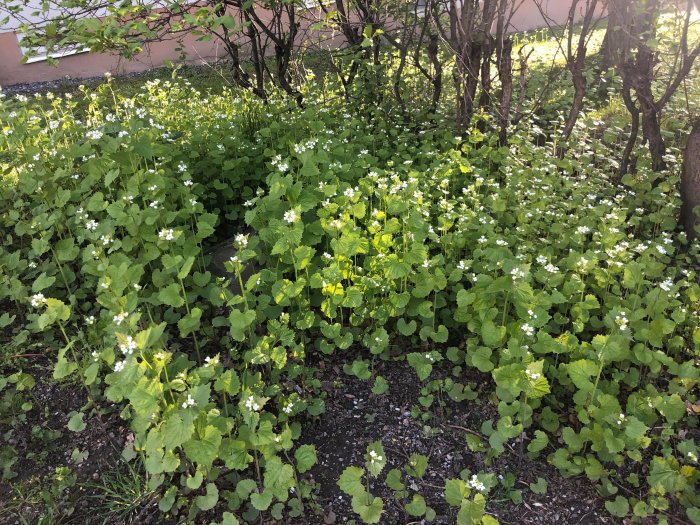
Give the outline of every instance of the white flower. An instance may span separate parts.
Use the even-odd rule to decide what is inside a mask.
[[[673,281],[670,277],[661,283],[660,286],[665,292],[669,292],[671,289],[673,285]]]
[[[160,351],[154,356],[154,357],[159,360],[165,360],[167,356],[166,355],[164,352]]]
[[[149,191],[153,192],[157,190],[158,189],[157,185],[152,185],[148,187]]]
[[[96,230],[98,226],[98,222],[94,220],[91,219],[86,222],[85,227],[90,231],[94,231]]]
[[[514,281],[518,279],[524,278],[526,274],[525,273],[524,271],[517,267],[516,267],[512,269],[510,273]]]
[[[89,139],[94,140],[98,140],[102,138],[103,137],[103,133],[99,130],[94,130],[86,133],[86,137]]]
[[[383,461],[383,456],[379,455],[376,451],[370,449],[369,453],[370,459],[370,463],[375,463],[375,461],[379,462]]]
[[[247,409],[253,411],[257,411],[260,409],[260,405],[256,402],[253,396],[251,394],[246,400],[244,404]]]
[[[87,317],[86,318],[85,320],[87,325],[94,325],[95,321],[95,317],[92,315],[91,315]]]
[[[131,355],[136,347],[136,343],[131,336],[127,336],[125,342],[120,344],[119,347],[122,353],[126,355]]]
[[[29,261],[28,267],[31,269],[35,269],[37,266],[36,262],[32,261],[30,263]]]
[[[284,217],[283,217],[285,221],[291,224],[295,223],[298,219],[297,211],[293,210],[289,210],[284,213]]]
[[[187,187],[191,186],[193,185],[193,181],[189,179],[187,180],[185,180],[183,184]]]
[[[293,410],[293,403],[290,401],[284,406],[283,411],[287,414],[291,414]]]
[[[586,234],[590,232],[590,228],[587,226],[579,226],[576,230],[577,233],[580,234]]]
[[[458,268],[462,270],[466,270],[468,269],[468,265],[467,264],[464,260],[460,260],[457,266],[457,268]]]
[[[174,239],[174,230],[172,229],[162,229],[159,233],[159,239],[169,241]]]
[[[187,165],[183,162],[179,162],[178,167],[178,171],[182,173],[187,171]]]
[[[211,357],[207,356],[205,359],[205,367],[207,366],[211,366],[215,365],[219,363],[219,355],[215,355],[217,356]]]
[[[344,196],[348,197],[349,198],[353,198],[355,194],[353,188],[349,187],[344,192]]]
[[[114,367],[114,371],[116,372],[120,372],[124,369],[125,363],[125,361],[123,360],[115,363]]]
[[[468,485],[475,490],[479,491],[480,492],[484,492],[486,489],[485,485],[480,481],[478,479],[476,475],[473,475],[469,481],[468,480]]]
[[[46,300],[45,296],[41,293],[37,293],[32,296],[31,303],[31,305],[35,308],[37,308],[46,304]]]
[[[245,248],[246,247],[248,243],[248,239],[246,235],[242,234],[237,234],[234,239],[235,243],[241,248]]]
[[[621,413],[618,417],[617,424],[620,425],[625,421],[625,415]]]
[[[128,316],[128,313],[122,312],[120,312],[120,313],[114,316],[113,317],[113,321],[116,325],[120,325]]]
[[[153,200],[149,205],[151,208],[156,209],[159,207],[159,201],[157,200]]]
[[[196,401],[192,398],[191,394],[187,394],[187,398],[182,404],[182,408],[185,409],[196,405]]]
[[[533,336],[534,334],[534,327],[533,327],[528,323],[524,323],[521,328],[522,331],[528,336]]]
[[[557,273],[559,270],[559,268],[550,263],[543,268],[548,272],[551,273]]]

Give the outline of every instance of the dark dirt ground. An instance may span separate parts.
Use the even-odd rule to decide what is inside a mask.
[[[624,522],[607,513],[592,484],[584,478],[565,478],[542,458],[520,460],[516,448],[511,448],[488,465],[484,454],[471,452],[464,441],[466,432],[477,432],[483,421],[496,418],[496,410],[491,404],[477,401],[454,402],[446,397],[443,409],[433,408],[435,415],[427,421],[437,432],[425,432],[425,423],[411,416],[411,410],[418,405],[421,385],[414,371],[404,362],[377,362],[374,369],[389,382],[389,391],[380,397],[371,393],[371,383],[345,374],[340,364],[327,360],[318,362],[318,375],[326,395],[326,412],[315,421],[306,423],[300,444],[308,443],[316,445],[319,462],[304,477],[319,484],[316,500],[322,514],[293,521],[294,525],[315,525],[342,524],[356,518],[350,507],[350,498],[341,492],[335,482],[348,465],[362,466],[367,443],[382,440],[388,461],[385,471],[403,467],[411,453],[429,456],[429,465],[423,480],[414,480],[413,490],[422,494],[437,514],[435,525],[456,524],[456,510],[444,503],[444,480],[457,477],[463,468],[504,476],[510,471],[518,477],[514,488],[522,490],[523,503],[514,504],[502,488],[495,488],[489,496],[487,511],[505,525],[604,525]],[[0,484],[0,524],[46,523],[105,524],[104,506],[94,485],[104,476],[123,466],[120,454],[129,435],[128,424],[120,419],[117,407],[99,407],[104,415],[86,417],[87,429],[77,434],[66,429],[69,413],[87,402],[85,389],[71,384],[61,385],[52,380],[48,367],[32,372],[38,382],[33,392],[35,406],[28,414],[27,421],[10,433],[3,429],[1,445],[9,444],[17,450],[20,458],[14,469],[19,475],[8,483]],[[76,483],[55,497],[60,507],[74,509],[68,518],[39,522],[40,516],[49,506],[37,496],[39,484],[51,476],[59,466],[69,466],[76,477]],[[380,522],[385,525],[416,524],[423,523],[405,514],[402,505],[395,501],[382,476],[370,489],[383,498],[385,511]],[[157,513],[157,493],[145,498],[128,519],[108,519],[106,523],[174,523]],[[488,375],[469,377],[481,399],[488,398]],[[528,486],[539,478],[544,478],[550,487],[544,495],[534,494]],[[51,440],[37,438],[32,428],[59,430],[61,435]],[[209,513],[197,523],[208,523],[216,514]],[[81,459],[72,456],[76,448],[87,456]],[[272,519],[262,521],[266,525],[277,523]]]
[[[389,393],[377,397],[371,391],[371,383],[346,375],[335,365],[322,370],[323,384],[328,393],[325,412],[317,423],[306,427],[301,442],[316,445],[319,462],[310,472],[316,482],[320,483],[318,502],[324,510],[325,523],[342,523],[355,517],[350,507],[351,498],[340,491],[335,482],[348,465],[362,466],[366,447],[371,441],[382,440],[388,463],[384,470],[403,467],[411,454],[417,453],[429,456],[429,465],[423,480],[415,480],[417,490],[436,511],[437,519],[433,522],[439,525],[456,523],[456,510],[444,502],[444,480],[458,477],[461,470],[468,467],[473,473],[482,471],[504,476],[509,472],[520,473],[515,488],[522,490],[523,501],[520,505],[513,504],[502,489],[495,489],[489,498],[487,512],[497,518],[502,525],[607,524],[618,523],[604,509],[602,500],[588,481],[582,478],[567,479],[542,459],[530,460],[525,456],[520,468],[518,451],[508,450],[491,465],[486,465],[484,454],[471,452],[465,442],[465,429],[477,433],[482,422],[497,416],[494,406],[476,401],[454,402],[447,397],[443,414],[428,422],[439,431],[434,435],[425,432],[423,423],[411,417],[411,409],[418,405],[420,383],[414,371],[404,362],[380,362],[375,370],[389,382]],[[385,501],[382,524],[420,523],[404,513],[403,508],[392,496],[392,491],[380,483],[375,483],[371,491]],[[550,484],[547,494],[538,495],[529,490],[529,484],[537,481],[540,476]],[[475,377],[477,392],[487,387]],[[337,378],[343,386],[332,385]]]

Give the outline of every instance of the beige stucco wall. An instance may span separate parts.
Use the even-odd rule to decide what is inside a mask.
[[[44,61],[21,64],[22,53],[15,32],[0,32],[0,86],[55,80],[66,78],[83,78],[102,75],[107,72],[114,74],[143,71],[161,65],[167,60],[175,61],[179,60],[180,52],[175,50],[179,45],[173,40],[150,44],[142,53],[130,61],[116,55],[97,53],[83,53],[60,58],[58,66],[52,66]],[[190,63],[200,63],[224,58],[226,54],[219,41],[198,42],[192,36],[184,39],[184,47]],[[525,0],[511,21],[513,31],[522,31],[547,26],[534,0]],[[563,24],[566,20],[571,0],[538,0],[546,12],[551,24]],[[321,45],[327,47],[340,44],[341,40],[337,35],[329,40],[327,34]],[[299,36],[304,34],[312,40],[319,41],[319,34],[311,35],[302,31]],[[301,26],[308,26],[308,21]]]
[[[97,53],[82,53],[60,58],[58,66],[53,66],[44,61],[21,64],[22,54],[14,32],[0,33],[0,86],[62,79],[67,77],[74,78],[83,78],[101,75],[108,71],[113,74],[142,71],[161,65],[168,60],[178,60],[179,52],[174,50],[178,45],[172,41],[168,41],[149,44],[145,51],[130,61],[116,55]],[[213,61],[224,56],[225,52],[218,42],[196,42],[194,38],[186,38],[184,43],[189,62]]]

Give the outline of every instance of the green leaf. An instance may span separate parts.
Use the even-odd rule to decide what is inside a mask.
[[[263,511],[267,510],[272,502],[273,497],[271,491],[266,490],[261,493],[255,492],[250,495],[250,500],[254,508],[259,511]]]
[[[536,494],[545,494],[548,488],[548,484],[546,480],[542,477],[538,477],[537,483],[530,483],[529,486],[532,492]]]
[[[32,292],[38,292],[47,288],[48,288],[55,282],[56,278],[52,276],[47,276],[45,272],[42,272],[35,280],[32,286]]]
[[[605,504],[606,509],[614,516],[622,518],[626,516],[629,512],[629,505],[628,501],[625,497],[618,495],[614,501],[606,501]]]
[[[497,326],[491,321],[484,321],[481,328],[481,334],[484,344],[492,348],[497,348],[501,346],[506,334],[506,326]]]
[[[201,309],[197,307],[191,309],[190,313],[182,317],[178,322],[178,327],[180,331],[180,335],[183,339],[200,328],[200,324],[202,313],[203,313]]]
[[[417,328],[417,324],[415,320],[411,320],[408,324],[403,318],[399,318],[397,322],[397,329],[402,335],[407,337],[411,335],[415,332]]]
[[[158,300],[163,304],[168,305],[174,307],[179,307],[184,304],[184,300],[180,294],[181,292],[180,285],[176,283],[172,283],[166,287],[159,292],[158,296]]]
[[[257,484],[254,480],[250,479],[244,479],[239,481],[236,487],[235,492],[241,499],[245,501],[251,493],[257,489]]]
[[[75,412],[68,421],[67,428],[73,432],[80,432],[86,428],[86,424],[83,419],[85,414],[82,412]]]
[[[395,491],[402,491],[406,488],[404,483],[401,480],[401,471],[398,469],[391,469],[387,474],[385,481],[388,487]]]
[[[299,473],[303,473],[307,471],[316,464],[317,460],[316,450],[314,446],[306,444],[308,445],[303,445],[298,448],[295,453],[295,457],[297,464],[297,470]]]
[[[240,523],[236,516],[234,515],[230,512],[224,512],[222,516],[222,521],[218,523],[211,522],[213,523],[209,525],[240,525]]]
[[[486,503],[483,494],[476,494],[473,500],[464,499],[457,516],[457,525],[476,525],[481,522],[484,515]]]
[[[478,347],[473,350],[468,350],[468,355],[471,361],[471,364],[477,368],[480,372],[489,372],[495,367],[491,359],[493,352],[489,347]]]
[[[215,506],[218,501],[219,497],[218,489],[214,483],[208,483],[206,486],[206,495],[196,497],[195,502],[197,506],[200,510],[206,511],[211,509]]]
[[[240,381],[236,373],[232,369],[228,369],[217,378],[214,384],[214,388],[216,392],[223,392],[230,396],[236,395],[240,389]]]
[[[189,256],[184,262],[177,275],[180,280],[185,279],[189,273],[195,260],[195,256]]]
[[[234,308],[229,316],[230,330],[231,336],[237,341],[242,341],[246,339],[246,329],[256,320],[256,314],[254,310],[250,310],[243,312]]]
[[[409,459],[405,466],[405,470],[407,474],[413,477],[418,478],[422,478],[424,475],[428,465],[428,457],[424,455],[418,454],[412,454]]]
[[[201,471],[197,470],[194,476],[188,477],[186,479],[186,486],[191,489],[194,490],[198,489],[201,485],[203,481],[203,475]]]
[[[374,384],[372,388],[372,392],[376,395],[383,395],[389,390],[389,386],[387,381],[383,377],[378,375],[375,379]]]
[[[412,501],[405,506],[405,509],[408,514],[415,517],[419,517],[424,515],[427,508],[425,500],[422,496],[418,494],[414,494]]]
[[[337,483],[340,489],[345,493],[351,496],[355,496],[364,494],[365,490],[362,482],[362,478],[365,472],[363,468],[352,466],[345,468]]]
[[[373,496],[367,493],[363,493],[352,498],[352,510],[357,513],[364,522],[370,524],[379,523],[383,509],[383,502],[381,498]]]
[[[459,507],[467,496],[469,495],[469,491],[464,480],[459,479],[450,479],[446,480],[445,491],[445,498],[448,504],[452,506]]]
[[[591,392],[594,385],[591,379],[598,373],[598,367],[595,362],[586,359],[582,359],[563,365],[562,365],[571,379],[578,389],[586,393]]]
[[[190,439],[194,432],[194,424],[190,421],[185,421],[177,412],[170,415],[161,428],[161,434],[163,437],[163,444],[166,450],[172,450],[181,445]]]
[[[163,512],[167,512],[171,509],[177,495],[177,486],[170,486],[159,501],[158,505],[159,509]]]
[[[539,430],[535,430],[534,437],[528,445],[527,449],[531,453],[536,453],[541,451],[547,446],[549,441],[547,435],[543,431]]]
[[[196,438],[191,439],[184,444],[184,450],[186,455],[192,462],[209,467],[217,457],[222,438],[221,433],[216,427],[209,425],[204,429],[204,433]]]
[[[265,489],[276,489],[285,486],[294,476],[292,465],[284,464],[278,456],[273,456],[267,460],[265,467],[264,482]]]

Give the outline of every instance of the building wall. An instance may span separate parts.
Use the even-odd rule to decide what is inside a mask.
[[[175,50],[179,45],[173,40],[149,44],[141,54],[130,60],[112,54],[102,53],[80,53],[60,58],[58,67],[50,65],[45,61],[35,61],[25,64],[21,63],[22,53],[13,25],[8,25],[0,29],[0,86],[56,80],[67,78],[84,78],[98,76],[108,72],[115,74],[144,71],[161,65],[166,61],[178,61],[181,52]],[[184,44],[189,63],[199,63],[210,62],[225,58],[226,53],[221,43],[214,40],[209,42],[198,42],[192,37],[185,37]],[[548,26],[534,0],[525,0],[511,21],[511,31],[523,31]],[[566,20],[570,6],[570,0],[539,0],[549,19],[549,25],[563,24]],[[323,41],[323,48],[338,45],[343,41],[337,35],[333,38],[320,37],[299,31],[314,40]]]

